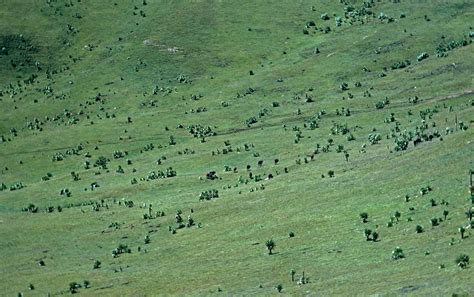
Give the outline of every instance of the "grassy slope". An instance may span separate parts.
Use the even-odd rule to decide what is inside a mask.
[[[473,167],[472,128],[444,136],[445,127],[454,127],[454,116],[469,125],[472,120],[472,95],[473,83],[470,73],[473,66],[472,45],[452,50],[446,58],[436,58],[435,49],[444,34],[449,41],[468,34],[474,6],[461,0],[436,5],[378,2],[373,11],[395,17],[397,21],[387,24],[374,19],[363,25],[335,27],[333,17],[327,22],[334,32],[302,35],[305,22],[314,19],[318,27],[325,23],[318,17],[323,13],[342,15],[344,6],[331,1],[287,3],[188,2],[122,1],[81,2],[67,8],[62,1],[52,1],[51,6],[35,1],[4,4],[0,26],[2,34],[22,34],[40,49],[33,57],[45,66],[38,73],[33,65],[11,69],[9,58],[22,58],[21,52],[10,51],[8,56],[0,56],[0,90],[37,72],[39,83],[21,87],[21,94],[1,96],[0,134],[13,141],[0,144],[0,151],[1,181],[8,185],[20,181],[28,186],[22,190],[0,192],[1,271],[0,292],[9,295],[27,291],[29,283],[35,284],[35,294],[60,293],[73,281],[90,280],[93,287],[80,293],[108,295],[209,294],[221,287],[226,294],[273,294],[278,283],[286,294],[346,295],[403,294],[402,287],[415,286],[414,294],[473,293],[468,271],[458,270],[453,259],[460,253],[472,254],[472,230],[464,241],[458,241],[457,228],[465,222],[466,198],[466,172]],[[394,146],[393,139],[384,139],[395,125],[382,122],[392,111],[404,130],[420,125],[419,111],[437,106],[440,111],[432,117],[443,137],[403,152],[390,153]],[[349,163],[337,152],[316,155],[315,160],[298,166],[295,161],[313,152],[317,143],[324,145],[330,137],[350,151]],[[68,119],[45,123],[42,132],[25,129],[26,120],[62,115],[65,109],[84,112],[76,125],[66,125]],[[167,231],[177,209],[182,209],[186,218],[193,207],[193,216],[203,227],[180,230],[174,235]],[[164,210],[167,216],[147,221],[142,218],[147,209],[126,208],[111,201],[131,198],[137,204],[152,203],[155,210]],[[213,125],[218,134],[202,143],[177,125]],[[170,165],[178,172],[177,177],[131,185],[129,180],[146,176],[151,170],[163,170]],[[91,206],[66,207],[63,212],[45,213],[45,206],[66,205],[105,199],[111,208],[93,212]],[[83,169],[85,151],[92,154],[91,161],[102,155],[110,158],[109,172]],[[246,177],[245,165],[251,164],[255,174],[275,174],[275,179],[236,186],[239,176]],[[345,136],[329,134],[333,121],[362,127],[352,132],[357,140],[349,142]],[[85,147],[80,156],[69,156],[62,162],[51,162],[52,155],[81,144]],[[234,149],[253,143],[253,150],[212,156],[211,152],[225,147],[224,141],[229,139]],[[374,127],[384,137],[380,144],[367,147],[367,154],[358,151]],[[310,283],[301,287],[290,283],[289,271],[293,269],[310,277]],[[388,71],[386,77],[379,77],[383,67],[408,58],[413,64],[405,69]],[[303,123],[323,109],[327,112],[316,130],[303,129]],[[430,184],[434,192],[405,204],[404,194],[416,195],[421,187]],[[210,188],[219,189],[220,199],[198,202],[199,193]],[[128,244],[134,252],[114,259],[109,254],[120,243]],[[382,239],[376,243],[364,241],[363,230],[368,227],[378,231]],[[248,129],[244,122],[265,107],[271,112]],[[441,215],[444,208],[449,210],[448,220],[431,229],[429,219]],[[125,159],[113,160],[112,151],[127,150],[134,165],[126,165]],[[407,260],[393,261],[389,255],[395,246],[403,247]],[[277,243],[276,254],[268,257],[263,243],[272,237]],[[397,209],[403,214],[400,223],[387,229],[386,222]],[[151,95],[154,86],[177,88],[170,95]],[[355,98],[346,100],[338,85],[347,81]],[[20,211],[31,202],[42,208],[38,215]],[[222,180],[210,181],[197,179],[215,169]],[[300,97],[312,86],[315,103],[305,103]],[[106,102],[83,107],[86,100],[93,100],[99,92]],[[304,138],[295,145],[293,126],[301,127]],[[374,103],[389,97],[391,105],[376,111]],[[371,217],[366,226],[360,223],[357,215],[366,210]],[[449,206],[430,207],[430,199],[449,201]],[[354,111],[351,117],[335,115],[343,106]],[[49,85],[54,89],[53,97],[35,90]],[[184,73],[193,83],[181,85],[175,78]],[[101,186],[96,192],[82,190],[96,180]],[[74,194],[68,199],[57,194],[66,186]],[[416,56],[426,50],[431,58],[416,63]],[[144,146],[150,143],[164,147],[141,153]],[[157,99],[157,107],[141,107],[139,103]],[[237,166],[239,173],[223,172],[224,165]],[[103,262],[103,269],[91,270],[95,258]],[[118,231],[106,228],[112,222],[124,223]],[[251,86],[256,90],[252,95],[236,98]],[[150,245],[143,245],[143,237],[152,229]],[[69,172],[79,172],[81,180],[73,183]],[[26,19],[20,6],[34,7]],[[72,24],[79,32],[67,35],[67,24]],[[415,234],[415,225],[422,224],[427,232]],[[188,111],[205,106],[209,111],[197,114]],[[48,172],[54,173],[52,180],[44,182],[40,179]],[[419,96],[421,103],[410,104],[407,97]],[[320,178],[330,170],[337,172],[334,178]],[[178,145],[168,146],[169,135],[174,135]],[[177,154],[187,148],[195,150],[193,155]],[[124,175],[114,173],[119,164],[126,170]],[[45,69],[58,70],[49,80]],[[202,94],[200,101],[190,100],[191,94]],[[19,136],[13,137],[8,131],[15,126]],[[162,155],[167,157],[161,166],[155,163]],[[45,258],[46,266],[37,266],[36,261]],[[372,98],[361,96],[371,87]],[[84,49],[86,43],[95,46],[91,52]],[[263,168],[256,168],[259,159],[265,160]],[[179,48],[175,55],[166,50],[171,47]],[[287,238],[288,231],[295,231],[296,238]],[[148,249],[148,253],[137,252],[137,246]],[[67,99],[52,99],[64,93]],[[82,58],[74,63],[68,56]],[[282,104],[273,109],[274,100]],[[71,17],[78,12],[83,19]],[[358,80],[363,87],[353,87]],[[408,18],[398,19],[403,12]]]

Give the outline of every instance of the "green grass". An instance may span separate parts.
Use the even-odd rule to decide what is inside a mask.
[[[471,20],[474,6],[466,1],[413,2],[376,1],[366,21],[335,27],[335,16],[344,16],[344,5],[336,1],[151,1],[71,1],[11,1],[3,4],[0,16],[0,48],[5,47],[9,55],[0,52],[0,140],[0,184],[24,183],[24,189],[0,191],[0,294],[10,296],[22,292],[26,295],[69,294],[69,283],[90,280],[91,288],[79,288],[80,295],[213,295],[220,289],[224,295],[276,295],[279,283],[285,295],[431,295],[473,294],[471,268],[461,269],[454,262],[462,252],[473,258],[471,227],[462,241],[457,229],[467,224],[465,212],[469,209],[468,172],[474,168],[473,100]],[[404,130],[416,132],[423,124],[419,111],[437,111],[426,117],[427,134],[439,130],[440,137],[395,152],[395,137]],[[205,137],[205,143],[188,132],[188,125],[210,126],[217,135]],[[178,208],[185,222],[190,212],[197,225],[171,233]],[[437,45],[463,39],[469,44],[450,50],[447,57],[436,57]],[[146,181],[148,174],[170,167],[177,171],[176,177]],[[334,124],[346,124],[356,139],[348,142],[347,135],[330,133]],[[298,280],[304,271],[310,282],[301,286],[291,281],[290,270],[294,269]],[[217,189],[220,197],[199,202],[200,192]],[[302,34],[307,22],[313,20],[317,28],[332,27],[327,34],[308,28],[309,34]],[[133,252],[112,258],[112,250],[125,243]],[[150,204],[166,216],[144,220]],[[99,156],[109,158],[108,171],[92,166]],[[377,243],[364,240],[366,227],[380,234]],[[443,217],[443,210],[450,210],[447,220],[432,228],[430,218]],[[393,261],[390,254],[399,245],[404,251],[405,259]],[[412,63],[406,68],[391,71],[390,65],[408,59]],[[380,133],[382,140],[372,146],[367,140],[370,133]],[[277,246],[270,257],[264,243],[272,238]],[[399,222],[386,227],[396,210],[402,214]],[[335,148],[340,144],[350,153],[348,162]],[[31,203],[39,207],[38,214],[21,211]],[[128,151],[125,158],[113,159],[113,151]],[[395,122],[384,123],[392,112],[400,126],[397,133]],[[263,180],[249,179],[246,165]],[[217,171],[218,180],[206,180],[208,171]],[[374,106],[387,97],[390,103],[380,110]],[[380,12],[395,19],[391,22],[378,20]],[[358,216],[365,211],[370,219],[363,225]],[[434,190],[423,196],[418,191],[428,185]],[[415,60],[422,51],[431,55],[424,61]],[[48,206],[62,206],[63,211],[46,212]],[[58,194],[66,187],[73,193],[69,198]],[[82,148],[77,155],[65,153],[81,144]],[[64,154],[64,161],[51,161],[57,152]],[[123,200],[134,200],[134,208],[123,206]],[[337,115],[343,108],[351,110],[351,116]],[[102,261],[101,269],[92,269],[95,259]],[[307,127],[315,118],[319,127],[313,130]],[[152,95],[155,87],[171,91]],[[37,118],[39,130],[27,128]],[[246,120],[255,117],[259,121],[247,127]],[[225,166],[236,167],[238,172],[224,172]],[[71,172],[79,173],[80,181],[72,181]],[[107,204],[95,211],[90,203]],[[414,232],[417,225],[425,227],[423,234]],[[321,152],[331,138],[330,152]],[[326,12],[332,19],[323,22],[321,14]],[[48,181],[41,180],[48,172],[54,176]],[[339,88],[344,82],[350,86],[347,92]],[[91,169],[84,169],[85,160],[91,161]],[[295,144],[297,129],[303,137]],[[176,145],[169,145],[170,135],[176,139]],[[185,77],[189,83],[178,82],[178,76]],[[120,164],[126,173],[115,173]],[[101,186],[91,192],[93,181]],[[150,235],[150,244],[143,243],[146,235]],[[32,84],[23,82],[36,75]],[[119,229],[108,227],[117,221]],[[155,149],[144,150],[151,142]],[[465,131],[456,121],[468,126]],[[360,9],[362,0],[353,5]],[[42,258],[46,266],[37,265]],[[430,199],[439,205],[431,207]]]

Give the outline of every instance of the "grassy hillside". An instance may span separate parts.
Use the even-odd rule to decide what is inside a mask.
[[[474,82],[473,27],[474,3],[462,0],[442,1],[182,1],[122,0],[111,1],[57,0],[3,2],[0,15],[0,295],[43,296],[69,294],[113,296],[198,295],[270,295],[274,294],[319,296],[338,295],[474,295],[472,280],[473,236],[471,214],[474,201],[469,192],[469,172],[474,169]],[[462,254],[472,258],[463,269],[456,260]],[[404,256],[395,260],[392,252],[400,246]],[[270,256],[266,244],[271,240],[276,245]]]

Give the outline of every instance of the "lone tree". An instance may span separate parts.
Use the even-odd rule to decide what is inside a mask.
[[[274,243],[273,239],[269,239],[271,240],[267,240],[265,244],[269,252],[269,255],[272,255],[272,251],[276,246],[275,241]]]
[[[296,272],[293,268],[290,272],[291,276],[291,281],[294,282],[294,279]]]

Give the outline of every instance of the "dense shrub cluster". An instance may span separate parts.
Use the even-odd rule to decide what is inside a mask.
[[[214,189],[210,189],[212,190],[203,191],[199,196],[199,200],[210,200],[214,198],[218,198],[219,196],[218,190]]]

